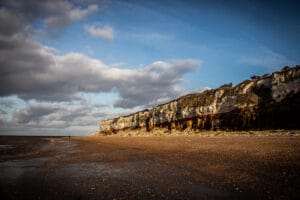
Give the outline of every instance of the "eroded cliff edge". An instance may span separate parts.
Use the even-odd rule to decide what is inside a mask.
[[[255,76],[250,80],[244,81],[234,87],[230,84],[224,85],[216,89],[208,90],[201,93],[190,94],[161,105],[125,116],[118,117],[113,119],[104,120],[100,122],[100,131],[104,134],[111,134],[123,129],[143,129],[150,131],[156,127],[163,128],[183,130],[187,128],[198,130],[227,130],[272,129],[300,129],[299,119],[300,103],[300,66],[298,65],[292,68],[286,67],[279,72],[275,72],[261,77]]]

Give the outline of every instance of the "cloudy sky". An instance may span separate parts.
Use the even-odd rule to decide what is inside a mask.
[[[296,1],[234,1],[228,0],[208,1],[181,1],[171,0],[137,1],[105,0],[101,1],[77,0],[72,1],[62,0],[0,0],[0,134],[13,135],[85,135],[97,130],[100,120],[124,114],[153,106],[188,93],[200,91],[206,88],[215,88],[225,83],[231,82],[235,84],[254,75],[260,75],[281,69],[285,65],[293,66],[300,63],[300,19],[299,6]]]

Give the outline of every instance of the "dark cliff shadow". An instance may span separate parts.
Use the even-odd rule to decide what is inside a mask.
[[[261,129],[299,129],[300,125],[298,115],[300,111],[300,93],[295,94],[291,91],[281,102],[277,102],[272,99],[272,93],[270,88],[260,88],[254,91],[260,98],[256,111],[256,117],[254,127]]]

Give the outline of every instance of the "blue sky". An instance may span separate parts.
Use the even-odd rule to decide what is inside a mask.
[[[203,88],[215,88],[229,82],[236,84],[254,75],[261,75],[279,70],[286,65],[292,66],[299,64],[300,42],[299,4],[295,1],[78,1],[55,0],[51,1],[2,1],[0,12],[0,25],[1,75],[0,99],[1,107],[1,125],[0,134],[86,134],[97,130],[98,121],[161,103],[187,93],[199,91]]]
[[[141,65],[146,65],[157,60],[165,60],[183,58],[195,58],[203,61],[201,68],[194,73],[189,75],[189,88],[195,89],[206,86],[215,87],[225,82],[231,81],[236,83],[254,74],[260,74],[280,69],[284,65],[292,65],[297,64],[300,50],[298,43],[300,33],[298,7],[285,1],[272,4],[266,2],[230,1],[149,1],[113,1],[106,4],[102,10],[79,23],[73,25],[60,36],[54,40],[45,39],[46,44],[59,50],[63,53],[74,52],[82,52],[109,64],[118,63],[123,63],[122,67],[135,68]],[[89,36],[82,28],[87,24],[94,24],[100,27],[108,26],[113,28],[114,37],[112,42]],[[216,80],[211,81],[212,77]]]

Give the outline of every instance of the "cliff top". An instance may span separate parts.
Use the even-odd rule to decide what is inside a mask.
[[[121,118],[131,116],[135,114],[148,111],[155,108],[161,107],[165,105],[170,104],[177,101],[189,101],[189,99],[197,97],[201,98],[203,102],[203,105],[211,103],[210,102],[209,97],[213,98],[213,94],[218,91],[223,90],[227,92],[231,92],[235,90],[240,90],[246,85],[263,80],[269,79],[270,78],[275,74],[281,75],[285,74],[289,74],[290,71],[296,71],[294,72],[300,71],[300,65],[296,65],[293,67],[286,66],[281,69],[281,71],[276,71],[270,74],[265,74],[261,76],[255,75],[250,78],[252,79],[245,80],[239,83],[234,86],[230,83],[225,84],[217,88],[213,89],[208,89],[201,92],[191,93],[184,95],[170,101],[160,104],[157,105],[151,108],[147,108],[143,110],[113,118],[107,119],[103,121],[111,120],[113,121]]]

